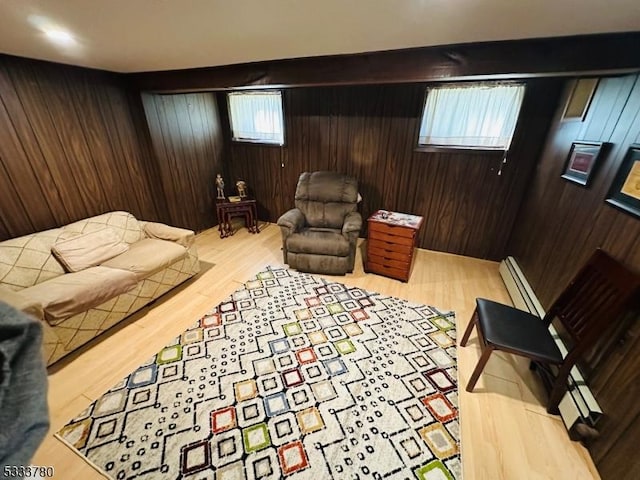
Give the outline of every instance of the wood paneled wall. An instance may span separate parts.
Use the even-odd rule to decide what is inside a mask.
[[[222,158],[223,140],[215,94],[207,93],[160,95],[144,93],[142,97],[154,151],[158,166],[171,224],[189,229],[202,230],[216,224],[215,207],[215,175],[223,171]]]
[[[153,164],[148,146],[139,99],[126,88],[121,76],[110,73],[0,55],[0,240],[54,227],[111,210],[126,210],[143,219],[161,220],[164,206],[161,196],[155,186]]]
[[[596,427],[601,436],[589,445],[589,450],[603,480],[635,480],[640,478],[640,461],[629,462],[629,458],[637,456],[638,440],[640,433],[640,406],[638,400],[640,393],[640,319],[629,318],[630,322],[625,322],[624,334],[620,337],[612,336],[612,347],[588,382],[605,414]]]
[[[640,274],[640,220],[604,202],[608,191],[630,144],[640,142],[640,81],[638,75],[601,79],[586,117],[583,121],[561,121],[564,100],[560,105],[540,161],[508,247],[509,253],[514,255],[544,307],[548,307],[595,248],[600,247]],[[597,426],[600,436],[589,449],[603,479],[636,479],[640,473],[640,464],[627,461],[637,449],[637,436],[640,431],[640,406],[638,402],[640,383],[640,318],[632,313],[627,320],[612,318],[612,330],[603,333],[600,343],[585,368],[589,384],[605,414]],[[561,176],[571,144],[576,140],[611,142],[611,147],[594,174],[592,182],[588,188],[564,180]],[[569,82],[563,100],[567,98],[571,86]]]
[[[637,75],[601,79],[586,117],[584,121],[560,121],[564,102],[560,104],[547,142],[521,211],[508,247],[508,253],[514,255],[545,308],[562,289],[581,265],[598,246],[632,268],[640,271],[640,220],[605,203],[608,190],[630,144],[640,142],[640,83]],[[607,155],[602,160],[589,188],[564,180],[561,176],[571,145],[574,140],[603,141],[612,144]],[[571,85],[567,85],[564,97],[566,101]]]
[[[273,221],[292,206],[297,180],[302,171],[332,170],[351,174],[359,180],[362,198],[361,211],[365,219],[374,211],[381,208],[423,215],[426,221],[420,233],[419,247],[491,259],[501,259],[517,211],[542,144],[560,92],[560,80],[541,79],[529,82],[509,160],[501,175],[497,175],[502,159],[502,153],[420,152],[415,150],[426,84],[288,89],[283,92],[286,129],[286,146],[279,147],[234,143],[227,137],[227,180],[244,179],[258,200],[262,219]],[[219,93],[219,104],[224,105],[224,94]],[[221,109],[224,122],[228,122],[225,109]]]

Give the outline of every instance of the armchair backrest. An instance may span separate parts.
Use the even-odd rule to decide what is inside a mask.
[[[295,196],[295,205],[305,216],[307,225],[312,227],[333,228],[342,228],[345,216],[349,213],[357,210],[358,182],[354,177],[334,172],[320,171],[318,172],[303,172],[299,178]]]

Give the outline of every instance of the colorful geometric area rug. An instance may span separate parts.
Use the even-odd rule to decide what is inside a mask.
[[[113,479],[183,479],[187,480],[276,479],[461,479],[454,314],[280,268],[269,268],[256,276],[101,397],[56,434],[106,476]]]

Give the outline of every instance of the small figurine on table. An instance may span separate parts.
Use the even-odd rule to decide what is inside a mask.
[[[238,196],[242,198],[248,197],[247,196],[247,189],[246,184],[247,183],[242,180],[238,180],[236,184],[236,187],[238,192]]]
[[[225,198],[224,191],[224,181],[221,175],[222,174],[218,174],[217,173],[215,183],[216,181],[217,195],[217,199],[223,199]]]

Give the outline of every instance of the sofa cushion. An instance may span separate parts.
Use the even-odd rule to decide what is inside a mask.
[[[52,325],[56,325],[68,318],[105,302],[136,287],[138,282],[136,276],[132,272],[100,266],[96,266],[77,272],[65,274],[20,291],[23,295],[40,302],[43,306],[45,319]]]
[[[66,232],[81,234],[87,233],[103,229],[108,227],[114,230],[122,241],[130,244],[145,238],[145,235],[139,221],[130,213],[122,211],[114,211],[108,213],[84,219],[67,225],[61,228]]]
[[[339,230],[327,229],[318,229],[310,228],[301,232],[292,234],[286,238],[286,247],[289,252],[296,253],[310,253],[322,255],[343,256],[349,256],[350,249],[349,242],[341,233]]]
[[[44,314],[42,304],[36,300],[23,294],[21,291],[15,291],[0,287],[0,302],[3,302],[18,310],[22,311],[39,319],[44,319]]]
[[[125,252],[129,249],[129,245],[120,239],[116,231],[110,228],[103,228],[96,231],[75,236],[69,239],[56,242],[51,249],[53,254],[68,272],[77,272],[93,266],[97,266],[107,260]]]
[[[0,284],[8,289],[17,291],[58,276],[65,273],[63,267],[54,257],[51,252],[51,247],[60,237],[62,230],[58,228],[7,240],[0,242]]]
[[[150,238],[165,240],[174,242],[188,248],[194,243],[195,237],[195,233],[191,230],[179,228],[156,222],[138,222],[141,224],[146,235]]]
[[[168,241],[158,239],[146,238],[130,245],[129,250],[122,254],[102,263],[103,266],[125,270],[135,273],[138,279],[143,279],[181,259],[187,256],[187,249],[179,244]]]

